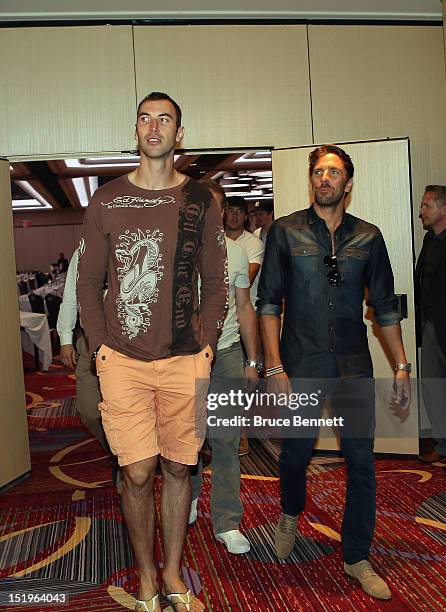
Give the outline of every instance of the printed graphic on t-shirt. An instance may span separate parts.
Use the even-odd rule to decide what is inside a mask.
[[[145,197],[137,196],[124,195],[122,196],[116,196],[112,201],[106,202],[102,202],[101,204],[108,209],[125,208],[152,208],[164,204],[175,204],[175,197],[166,195],[150,199]]]
[[[158,283],[162,279],[164,266],[160,265],[162,258],[159,246],[163,238],[163,233],[156,229],[152,232],[148,230],[144,233],[140,228],[135,233],[128,230],[123,234],[119,236],[120,243],[116,244],[115,254],[117,258],[123,265],[117,269],[118,277],[120,284],[120,292],[117,299],[118,315],[124,334],[128,335],[129,339],[136,337],[140,331],[146,332],[150,325],[151,311],[148,304],[157,302],[159,291]]]

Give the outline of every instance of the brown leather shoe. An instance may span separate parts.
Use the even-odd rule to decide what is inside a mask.
[[[446,458],[444,456],[439,454],[436,450],[432,450],[432,451],[424,455],[419,455],[418,458],[421,462],[426,463],[433,463],[441,461]]]
[[[243,456],[248,454],[249,452],[249,441],[246,435],[242,433],[240,440],[239,448],[238,452],[239,456]]]

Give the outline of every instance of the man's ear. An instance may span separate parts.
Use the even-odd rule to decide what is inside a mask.
[[[353,186],[353,180],[351,177],[346,184],[345,189],[344,188],[345,193],[349,193],[351,190]]]
[[[177,131],[176,140],[178,143],[182,140],[184,136],[185,130],[183,126],[180,126]]]

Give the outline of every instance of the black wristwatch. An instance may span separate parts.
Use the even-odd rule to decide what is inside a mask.
[[[99,347],[101,346],[97,347],[93,353],[92,352],[91,359],[93,361],[95,361],[99,351],[101,347]]]

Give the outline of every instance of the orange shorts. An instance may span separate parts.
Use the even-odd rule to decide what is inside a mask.
[[[209,346],[197,354],[173,357],[147,362],[128,357],[102,344],[95,360],[103,401],[99,404],[104,430],[111,450],[116,455],[121,466],[126,465],[161,454],[165,458],[182,464],[193,465],[197,463],[198,453],[204,441],[206,429],[206,398],[213,355]]]

